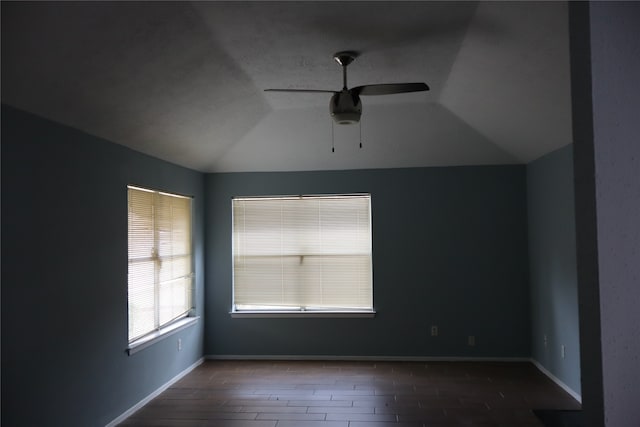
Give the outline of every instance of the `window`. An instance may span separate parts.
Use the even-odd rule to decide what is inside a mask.
[[[192,287],[191,198],[128,186],[128,316],[129,324],[128,333],[129,343],[146,336],[176,320],[187,316],[192,307]]]
[[[370,206],[370,195],[354,195],[267,197],[234,198],[232,202],[233,212],[233,313],[314,312],[322,313],[373,312],[371,223]]]

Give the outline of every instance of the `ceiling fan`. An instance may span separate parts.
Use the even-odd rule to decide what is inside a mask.
[[[306,89],[265,89],[265,91],[276,92],[322,93],[333,93],[330,102],[330,113],[335,122],[339,124],[353,124],[359,122],[362,111],[362,104],[360,99],[360,95],[384,95],[411,92],[426,91],[430,88],[424,83],[404,83],[376,84],[359,86],[349,89],[347,86],[347,66],[355,60],[359,53],[352,51],[341,51],[334,55],[335,61],[342,66],[343,72],[343,87],[341,91]]]

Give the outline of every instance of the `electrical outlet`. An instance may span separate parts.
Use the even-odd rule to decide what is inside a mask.
[[[543,336],[544,347],[547,348],[548,346],[548,341],[547,336],[545,333]]]
[[[563,345],[561,345],[561,358],[564,359],[565,359],[565,346]]]
[[[431,336],[438,336],[438,327],[436,326],[431,326]]]
[[[177,343],[177,347],[178,351],[181,351],[182,349],[182,340],[179,338],[178,337]]]
[[[475,336],[468,336],[468,345],[471,346],[475,346]]]

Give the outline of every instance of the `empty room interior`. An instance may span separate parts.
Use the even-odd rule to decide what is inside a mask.
[[[304,427],[503,425],[550,425],[530,414],[532,409],[580,410],[580,426],[635,427],[640,426],[640,146],[640,3],[589,2],[1,2],[2,35],[2,346],[2,425],[11,426],[211,425],[215,426]],[[519,394],[551,389],[559,398],[508,406],[503,389],[488,387],[493,381],[509,387],[526,377],[532,380]],[[495,395],[486,400],[463,388],[475,381]],[[157,419],[139,418],[162,406]]]

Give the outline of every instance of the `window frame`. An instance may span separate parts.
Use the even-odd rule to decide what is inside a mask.
[[[230,308],[229,313],[232,318],[299,318],[303,317],[322,318],[368,318],[375,317],[376,313],[374,295],[373,252],[373,231],[372,208],[372,197],[370,193],[333,193],[331,194],[278,195],[244,196],[235,196],[231,198],[231,209],[232,213],[231,224],[231,275],[232,275]],[[235,302],[236,285],[235,280],[236,271],[235,262],[236,251],[235,246],[235,224],[234,201],[252,199],[271,199],[336,198],[342,197],[366,197],[368,201],[368,225],[369,253],[370,283],[369,287],[371,302],[371,308],[361,309],[306,309],[302,307],[298,309],[249,309],[237,310]],[[299,255],[304,257],[305,253]]]
[[[189,266],[190,273],[184,277],[190,277],[188,310],[184,313],[173,319],[163,324],[158,323],[160,306],[154,305],[154,329],[130,340],[127,332],[127,338],[128,343],[126,349],[127,354],[132,355],[145,348],[198,322],[200,317],[196,315],[196,305],[195,298],[196,292],[194,244],[193,226],[194,220],[194,209],[193,211],[194,198],[190,196],[142,186],[129,184],[127,188],[127,287],[129,290],[129,267],[131,260],[129,252],[130,230],[129,214],[130,190],[142,191],[160,195],[189,199],[189,251],[188,255],[190,259]],[[127,331],[129,330],[129,324],[130,320],[129,313],[130,297],[128,289],[127,291]],[[154,293],[158,285],[154,279]],[[154,235],[158,232],[154,224]],[[154,296],[154,300],[157,300],[157,296]]]

